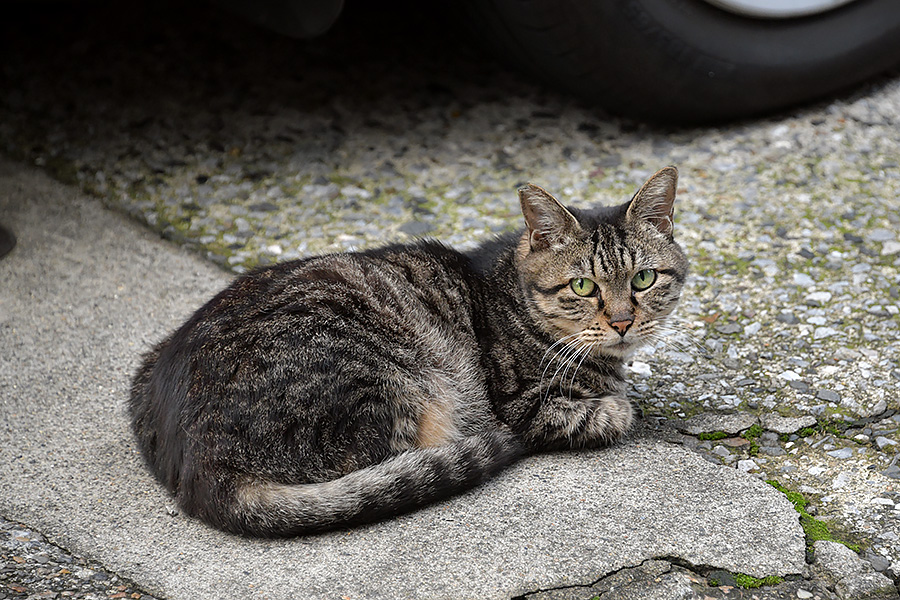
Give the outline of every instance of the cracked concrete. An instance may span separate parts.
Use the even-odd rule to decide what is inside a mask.
[[[691,563],[761,576],[799,574],[805,567],[804,538],[791,504],[773,488],[735,470],[710,464],[694,453],[640,431],[626,443],[604,451],[554,454],[526,459],[491,482],[459,498],[374,526],[298,540],[245,540],[214,531],[193,520],[167,513],[170,500],[141,465],[123,411],[129,380],[140,351],[227,281],[227,276],[201,260],[152,237],[99,205],[37,172],[0,161],[0,213],[20,237],[17,249],[0,263],[0,322],[2,411],[6,425],[0,436],[0,513],[35,527],[63,546],[94,559],[150,591],[166,597],[316,597],[389,598],[507,597],[538,589],[592,582],[599,576],[665,554]]]

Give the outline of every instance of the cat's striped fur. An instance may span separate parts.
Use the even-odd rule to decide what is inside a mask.
[[[677,302],[687,269],[684,253],[673,240],[672,213],[677,175],[671,166],[654,175],[627,204],[590,211],[568,210],[536,185],[519,190],[527,229],[463,254],[430,240],[357,253],[326,255],[264,268],[238,278],[146,356],[133,382],[130,408],[138,443],[150,467],[187,513],[232,532],[262,536],[298,535],[380,519],[418,507],[477,485],[529,451],[604,445],[620,438],[632,422],[632,407],[622,394],[621,360],[653,334]],[[631,279],[650,269],[655,273],[653,286],[636,292]],[[574,293],[574,281],[593,281],[595,293],[583,297]]]

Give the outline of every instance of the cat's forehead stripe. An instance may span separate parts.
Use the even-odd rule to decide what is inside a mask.
[[[631,252],[626,245],[623,233],[617,228],[607,225],[600,225],[594,231],[592,237],[595,241],[593,249],[593,263],[597,263],[596,271],[603,273],[614,273],[618,271],[630,271],[633,263]]]

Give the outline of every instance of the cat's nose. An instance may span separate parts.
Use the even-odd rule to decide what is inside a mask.
[[[626,313],[623,313],[611,316],[609,322],[610,326],[620,334],[623,338],[634,321],[633,315]]]

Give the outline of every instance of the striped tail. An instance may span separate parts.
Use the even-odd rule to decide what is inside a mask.
[[[408,450],[378,464],[356,471],[332,481],[310,484],[280,484],[257,479],[246,479],[236,486],[229,515],[202,515],[216,524],[237,533],[266,537],[300,535],[375,521],[407,512],[474,487],[506,467],[524,453],[524,447],[511,433],[494,431],[468,437],[444,446]]]

